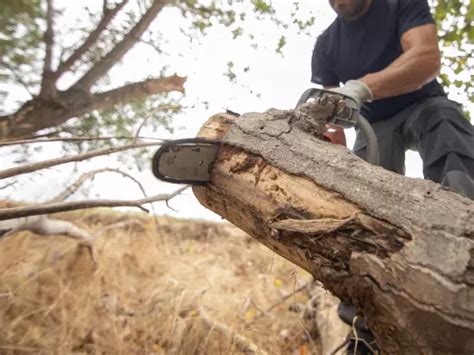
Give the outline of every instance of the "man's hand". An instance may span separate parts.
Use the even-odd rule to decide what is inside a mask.
[[[356,100],[359,106],[359,107],[365,102],[369,101],[369,102],[373,100],[373,94],[370,88],[364,83],[360,81],[356,80],[350,80],[346,82],[345,87],[330,89],[330,90],[337,93],[348,96]]]

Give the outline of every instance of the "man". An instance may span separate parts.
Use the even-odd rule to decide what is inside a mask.
[[[318,39],[312,56],[312,82],[328,87],[339,87],[340,82],[346,85],[333,90],[353,97],[362,105],[361,113],[371,124],[377,136],[380,153],[380,166],[404,175],[405,150],[410,149],[418,150],[423,161],[423,171],[425,178],[442,184],[474,200],[474,127],[464,118],[459,104],[448,100],[441,86],[435,79],[440,69],[440,52],[438,46],[436,25],[431,15],[427,0],[328,0],[338,17]],[[365,141],[362,135],[358,133],[354,149],[355,154],[365,158]]]

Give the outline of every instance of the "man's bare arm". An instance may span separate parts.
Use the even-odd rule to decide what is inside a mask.
[[[433,79],[439,74],[440,66],[440,55],[436,27],[434,24],[427,24],[409,30],[402,35],[401,39],[401,43],[404,53],[386,68],[378,72],[367,74],[359,80],[366,84],[371,90],[375,99],[397,96],[411,92],[420,88],[425,84]]]

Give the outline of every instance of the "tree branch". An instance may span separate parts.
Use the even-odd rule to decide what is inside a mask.
[[[48,202],[61,202],[66,200],[70,196],[75,193],[84,182],[92,178],[96,175],[105,172],[111,172],[119,174],[131,180],[137,184],[145,197],[147,197],[146,191],[144,189],[141,183],[135,178],[131,175],[118,169],[108,168],[102,168],[104,169],[99,169],[88,172],[83,174],[71,185],[61,193],[57,196]]]
[[[104,6],[103,15],[100,21],[95,28],[89,35],[86,39],[66,60],[61,62],[58,67],[54,74],[58,78],[65,72],[71,68],[74,64],[77,61],[86,53],[87,53],[97,40],[100,35],[114,18],[129,1],[130,0],[123,0],[112,9],[108,9],[104,0]]]
[[[0,190],[6,189],[16,184],[17,181],[12,181],[14,182],[11,182],[0,187]]]
[[[54,13],[53,0],[47,0],[47,27],[46,31],[44,35],[44,39],[46,47],[45,52],[44,66],[43,70],[41,87],[39,96],[43,98],[49,98],[54,96],[56,90],[55,83],[56,79],[53,74],[52,66],[52,62],[54,41],[54,31],[53,27],[54,23]]]
[[[75,89],[78,88],[86,92],[88,92],[98,79],[107,74],[110,69],[132,48],[158,14],[168,2],[167,0],[154,0],[150,7],[140,20],[114,48],[98,62],[80,79],[71,87]]]
[[[33,144],[39,143],[62,142],[73,142],[96,141],[119,140],[135,140],[136,136],[108,136],[104,137],[69,137],[59,138],[61,137],[53,138],[49,138],[29,139],[10,141],[4,142],[0,142],[0,147],[16,145]],[[144,139],[164,142],[167,140],[153,137],[138,136],[138,139]]]
[[[148,116],[144,118],[136,131],[135,136],[135,137],[132,142],[132,143],[136,143],[138,141],[140,133],[142,129],[143,128],[150,117],[151,116]]]
[[[27,164],[20,166],[0,171],[0,179],[7,178],[33,172],[39,170],[49,168],[53,166],[59,165],[71,162],[81,161],[95,157],[114,153],[131,149],[142,148],[160,145],[161,143],[152,142],[154,143],[145,143],[131,144],[119,147],[112,147],[94,150],[73,156],[69,156],[47,160],[39,162]]]
[[[99,169],[86,173],[82,175],[70,186],[64,191],[49,202],[61,202],[66,200],[70,196],[75,193],[80,186],[87,180],[92,178],[96,175],[100,173],[107,172],[111,172],[119,174],[126,178],[130,179],[138,186],[142,193],[145,198],[148,196],[141,182],[131,175],[118,169],[108,168]],[[157,223],[156,219],[153,205],[151,205],[151,209],[155,219],[155,223]],[[170,208],[169,201],[166,201],[166,205]]]
[[[148,212],[142,205],[154,202],[164,201],[168,201],[180,194],[190,186],[185,186],[169,194],[160,194],[136,200],[110,200],[102,199],[81,201],[63,202],[57,202],[41,204],[35,206],[17,207],[2,209],[0,209],[0,221],[24,217],[55,213],[88,208],[103,207],[136,207]]]
[[[87,108],[87,112],[94,109],[99,110],[103,110],[111,108],[115,105],[120,103],[140,100],[148,96],[156,94],[177,91],[183,93],[184,91],[184,84],[187,78],[174,75],[170,77],[154,78],[139,82],[126,85],[116,89],[96,94],[91,96],[92,108]]]
[[[103,13],[105,14],[108,10],[108,2],[107,0],[103,0]]]
[[[17,218],[9,220],[0,221],[0,229],[3,233],[0,232],[0,238],[6,237],[21,231],[28,230],[41,235],[62,234],[67,235],[73,238],[89,240],[94,238],[85,230],[77,226],[70,222],[62,220],[50,219],[45,216],[35,216],[33,217],[29,217]]]

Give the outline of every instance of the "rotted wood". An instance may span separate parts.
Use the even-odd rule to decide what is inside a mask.
[[[271,249],[309,272],[342,300],[350,299],[365,316],[383,352],[389,354],[472,354],[474,350],[474,202],[429,181],[404,177],[371,165],[355,156],[345,147],[331,144],[319,139],[322,125],[341,108],[337,100],[323,100],[306,104],[295,111],[270,110],[263,113],[248,113],[238,117],[222,113],[211,117],[200,130],[199,136],[220,139],[223,143],[213,168],[211,184],[192,188],[201,203],[243,230]]]

